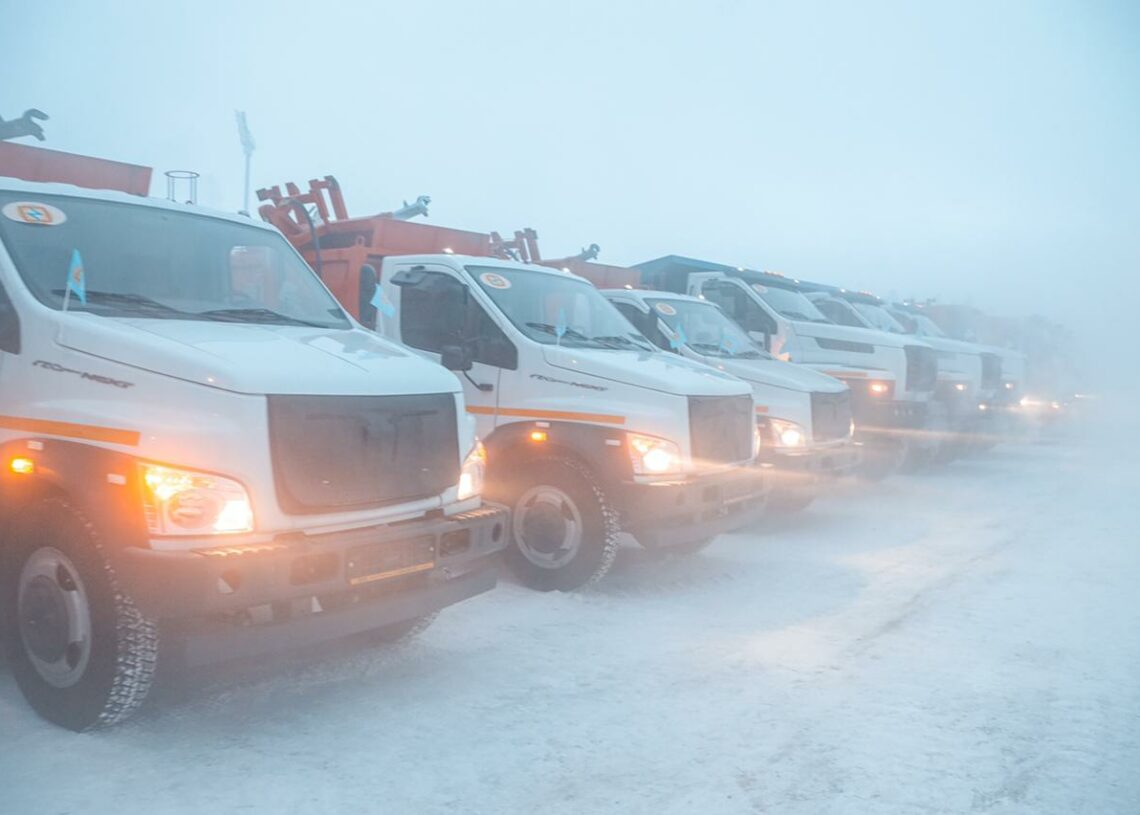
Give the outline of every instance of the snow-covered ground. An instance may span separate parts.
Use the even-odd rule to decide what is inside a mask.
[[[868,486],[849,485],[799,518],[725,538],[692,559],[662,560],[630,547],[603,586],[577,595],[539,595],[512,584],[448,611],[418,642],[384,651],[331,648],[321,654],[167,680],[138,718],[113,731],[77,736],[42,723],[26,709],[6,668],[0,667],[0,812],[10,815],[61,813],[715,813],[1140,813],[1140,487],[1135,444],[1015,445],[930,473]]]

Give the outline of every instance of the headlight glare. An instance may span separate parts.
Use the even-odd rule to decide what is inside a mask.
[[[247,490],[235,480],[215,475],[154,464],[141,464],[144,506],[149,533],[156,535],[208,535],[250,532],[254,527],[253,511]]]
[[[802,427],[794,422],[778,419],[768,419],[768,424],[773,439],[776,445],[782,447],[800,447],[807,444],[807,435]]]
[[[630,433],[628,439],[632,468],[635,474],[646,475],[658,475],[680,471],[680,450],[674,442],[652,436]]]
[[[477,439],[476,444],[467,456],[462,466],[457,491],[457,500],[462,501],[481,495],[484,486],[487,458],[486,447]]]

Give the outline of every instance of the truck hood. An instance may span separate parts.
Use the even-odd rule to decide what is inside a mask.
[[[751,388],[734,376],[672,354],[661,352],[652,352],[543,346],[544,358],[549,365],[588,378],[595,378],[675,395],[688,396],[729,396],[751,394]]]
[[[835,325],[828,323],[818,323],[806,321],[794,321],[795,332],[801,336],[863,343],[882,347],[901,348],[907,345],[928,345],[925,340],[907,335],[893,334],[875,329]]]
[[[837,379],[806,367],[778,360],[758,359],[720,359],[709,357],[702,357],[708,364],[753,384],[807,393],[814,392],[836,393],[846,390],[847,386]]]
[[[244,394],[315,394],[356,395],[458,392],[461,387],[453,374],[359,327],[342,330],[276,325],[131,318],[107,318],[83,313],[63,316],[59,342],[70,349],[143,370],[220,389]]]

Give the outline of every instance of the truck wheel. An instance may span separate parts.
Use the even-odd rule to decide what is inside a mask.
[[[548,458],[521,466],[508,477],[502,497],[512,510],[511,530],[512,544],[507,551],[507,562],[523,583],[538,590],[572,590],[597,581],[610,569],[617,554],[619,529],[617,514],[592,473],[584,466],[571,458]]]
[[[158,638],[155,622],[144,617],[118,586],[95,527],[80,511],[61,498],[48,498],[26,511],[14,528],[0,585],[7,656],[15,678],[28,703],[45,719],[73,731],[85,731],[110,726],[127,718],[146,699],[156,667]]]

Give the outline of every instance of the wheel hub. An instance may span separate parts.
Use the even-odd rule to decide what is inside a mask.
[[[83,676],[91,655],[92,637],[91,616],[86,589],[78,570],[67,555],[53,547],[44,547],[34,551],[24,564],[20,574],[17,597],[18,626],[21,639],[30,662],[43,679],[55,687],[65,688],[76,684]]]
[[[580,512],[570,497],[560,489],[546,484],[526,491],[517,502],[513,522],[516,542],[525,557],[537,566],[553,569],[563,567],[575,557],[581,546],[583,524]]]
[[[68,613],[63,593],[56,582],[41,575],[36,575],[25,588],[21,598],[19,616],[23,637],[29,651],[44,662],[56,662],[63,658],[70,643]]]

